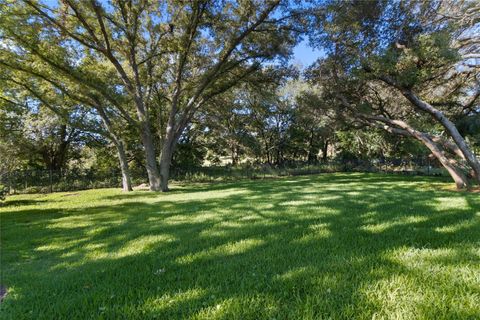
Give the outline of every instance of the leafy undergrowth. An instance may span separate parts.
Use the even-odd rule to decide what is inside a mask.
[[[398,319],[480,319],[480,198],[478,194],[445,191],[446,184],[436,178],[394,176],[374,174],[325,174],[274,180],[176,186],[169,194],[155,194],[140,190],[126,195],[115,189],[92,190],[72,193],[12,196],[0,210],[1,224],[1,281],[10,291],[0,306],[1,319],[89,319],[93,318],[224,319],[369,319],[373,318]]]

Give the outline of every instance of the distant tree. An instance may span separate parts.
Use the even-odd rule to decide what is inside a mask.
[[[53,170],[57,170],[64,169],[69,159],[76,156],[75,146],[81,141],[81,132],[76,128],[70,125],[69,121],[73,121],[79,115],[72,112],[68,114],[69,119],[64,119],[50,110],[40,101],[34,96],[25,91],[16,90],[16,95],[4,91],[0,94],[3,98],[3,107],[0,112],[0,121],[2,129],[0,131],[0,138],[5,149],[9,149],[6,153],[2,153],[2,161],[9,162],[8,158],[14,155],[16,160],[24,159],[25,163],[38,168]],[[11,164],[9,170],[20,167]]]
[[[132,190],[124,143],[118,133],[122,122],[108,106],[107,102],[89,91],[83,92],[81,87],[58,75],[41,76],[36,69],[17,66],[11,63],[6,62],[5,72],[0,82],[4,84],[3,89],[4,103],[16,106],[18,121],[30,132],[15,131],[21,134],[14,139],[18,142],[28,141],[28,137],[36,137],[45,142],[33,141],[30,149],[37,149],[37,154],[41,154],[49,170],[58,170],[63,168],[67,161],[65,157],[72,144],[73,140],[84,139],[86,134],[93,134],[105,137],[115,145],[120,163],[122,175],[123,188],[126,192]],[[56,133],[59,137],[47,141],[41,136],[47,134],[49,125],[51,134]],[[5,133],[12,136],[16,129],[12,128]],[[58,128],[51,126],[57,124]]]

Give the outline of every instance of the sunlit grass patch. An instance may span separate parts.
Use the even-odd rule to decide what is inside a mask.
[[[125,194],[113,189],[81,191],[72,196],[67,193],[11,196],[0,210],[2,284],[9,288],[9,294],[0,307],[2,319],[86,319],[95,318],[118,319],[353,319],[480,319],[480,198],[478,194],[445,191],[445,182],[435,178],[353,173],[229,183],[174,185],[172,193],[158,194],[142,191]]]

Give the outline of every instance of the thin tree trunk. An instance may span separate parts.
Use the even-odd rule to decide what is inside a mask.
[[[237,156],[236,147],[234,143],[232,143],[231,150],[232,166],[238,165],[237,164],[238,160]]]
[[[133,190],[132,187],[131,178],[126,154],[123,142],[119,140],[113,139],[112,139],[117,149],[117,150],[122,177],[122,189],[124,192],[128,192]]]
[[[268,164],[271,165],[271,161],[269,147],[269,145],[266,141],[265,144],[265,151],[266,159]]]
[[[313,147],[314,137],[314,132],[312,129],[310,132],[310,137],[309,141],[308,148],[307,160],[309,164],[313,164],[311,163],[316,162],[316,155],[312,154],[314,153]]]
[[[324,143],[322,150],[322,162],[326,163],[328,159],[328,150],[329,142],[327,138],[326,140],[325,138]]]
[[[96,108],[102,120],[104,126],[107,132],[109,137],[115,146],[116,147],[122,176],[122,189],[125,193],[133,190],[132,187],[130,173],[128,165],[128,162],[123,141],[119,139],[114,130],[112,124],[103,107],[102,108],[99,103],[95,108]]]

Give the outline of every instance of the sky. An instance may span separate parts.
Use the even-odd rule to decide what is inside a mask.
[[[324,51],[320,50],[309,47],[307,39],[302,41],[294,48],[294,55],[291,62],[293,64],[301,65],[305,69],[319,58],[324,56]]]

